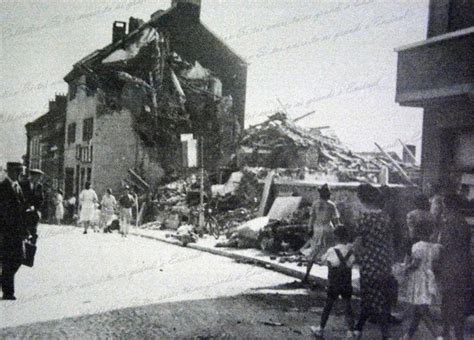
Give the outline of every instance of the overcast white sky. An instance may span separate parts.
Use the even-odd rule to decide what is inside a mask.
[[[298,122],[307,127],[329,125],[344,143],[356,151],[373,151],[375,141],[391,150],[400,151],[396,138],[420,146],[422,109],[400,107],[394,100],[395,94],[397,58],[394,48],[425,39],[428,9],[428,0],[291,0],[202,0],[201,20],[249,62],[247,92],[246,121],[250,125],[262,121],[270,111],[282,108],[278,100],[285,106],[290,116],[295,117],[314,110],[314,114]],[[1,22],[0,69],[0,165],[9,160],[19,160],[26,151],[25,123],[34,119],[46,112],[49,99],[53,98],[55,93],[66,93],[67,87],[62,79],[71,69],[73,63],[111,41],[113,20],[128,21],[130,15],[147,20],[155,10],[168,8],[172,0],[88,1],[4,1],[0,3]]]

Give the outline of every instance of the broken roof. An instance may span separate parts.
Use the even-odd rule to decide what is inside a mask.
[[[175,21],[181,17],[181,15],[178,7],[172,7],[163,11],[154,12],[149,21],[142,24],[121,39],[91,53],[74,64],[72,69],[63,79],[68,82],[83,74],[84,70],[81,67],[89,67],[94,64],[100,62],[105,62],[116,61],[128,54],[136,55],[137,51],[133,46],[137,40],[144,42],[153,40],[152,37],[147,40],[153,33],[169,26],[173,27],[177,25]],[[242,64],[247,65],[246,61],[221,40],[216,34],[211,31],[199,20],[197,24],[200,29],[201,33],[205,33],[217,42],[219,47],[238,60]],[[192,25],[197,23],[179,21],[178,25]],[[119,52],[121,50],[124,52]]]

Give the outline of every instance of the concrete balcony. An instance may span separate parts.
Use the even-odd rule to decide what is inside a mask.
[[[465,29],[433,37],[426,40],[396,49],[398,56],[396,102],[403,106],[426,107],[452,100],[467,99],[474,100],[474,27]]]

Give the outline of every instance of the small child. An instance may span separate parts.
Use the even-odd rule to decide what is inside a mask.
[[[355,260],[352,249],[352,244],[348,243],[349,237],[347,229],[343,226],[340,226],[335,229],[334,234],[336,238],[336,245],[328,249],[321,259],[323,263],[327,263],[328,267],[328,286],[326,303],[321,318],[321,322],[319,327],[312,326],[311,330],[315,336],[322,337],[324,332],[325,327],[334,302],[341,296],[345,304],[345,313],[346,321],[348,325],[348,329],[347,333],[348,337],[352,337],[353,333],[354,322],[351,303],[352,291],[352,266]]]
[[[433,318],[428,308],[439,300],[439,294],[433,270],[439,258],[442,245],[430,242],[432,227],[427,223],[421,223],[416,231],[418,242],[412,246],[410,261],[405,272],[408,280],[407,287],[406,301],[413,307],[413,319],[411,320],[409,328],[403,339],[412,339],[418,328],[420,321],[423,321],[430,332],[436,339],[437,333],[435,323]]]
[[[91,225],[93,226],[94,232],[100,232],[100,227],[101,211],[99,208],[99,204],[96,203],[94,206],[95,206],[93,218],[91,221]]]

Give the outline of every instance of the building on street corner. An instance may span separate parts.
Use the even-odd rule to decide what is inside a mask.
[[[125,181],[132,185],[138,176],[129,177],[130,169],[149,185],[154,188],[164,176],[181,172],[183,166],[182,161],[183,144],[180,140],[180,134],[193,134],[194,138],[204,136],[204,162],[210,169],[226,163],[235,151],[237,138],[244,125],[244,119],[247,64],[200,22],[200,1],[173,0],[170,9],[154,12],[148,22],[131,17],[128,22],[117,21],[113,23],[111,44],[90,54],[76,63],[64,79],[69,84],[64,153],[64,172],[65,196],[77,195],[88,180],[100,196],[108,188],[119,192]]]
[[[450,180],[450,186],[464,183],[470,186],[471,198],[474,197],[474,29],[474,2],[461,0],[430,0],[427,39],[397,49],[398,57],[396,100],[401,106],[420,107],[424,109],[422,137],[422,167],[423,185],[435,184],[442,180]]]
[[[53,189],[63,188],[64,182],[63,166],[64,162],[64,146],[67,99],[67,95],[56,95],[54,100],[49,101],[49,111],[35,120],[25,125],[27,136],[27,149],[25,163],[30,169],[41,169],[45,174],[47,185]]]

